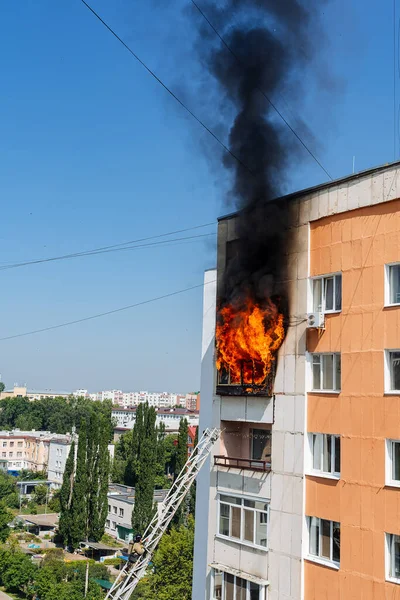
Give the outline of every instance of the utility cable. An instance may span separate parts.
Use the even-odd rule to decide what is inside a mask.
[[[145,69],[181,106],[189,114],[223,147],[225,151],[231,155],[237,162],[251,174],[255,177],[255,173],[217,137],[217,136],[200,118],[196,116],[194,112],[186,106],[182,100],[161,80],[127,44],[118,35],[100,16],[85,0],[80,0],[91,12],[106,28]]]
[[[153,240],[184,232],[211,226],[216,224],[213,222],[211,223],[206,223],[203,225],[197,225],[194,227],[188,227],[185,229],[179,229],[167,233],[163,233],[116,244],[109,246],[105,246],[98,248],[94,248],[71,254],[64,254],[60,256],[54,256],[46,258],[32,260],[0,266],[0,271],[5,271],[9,269],[15,269],[19,267],[23,267],[27,265],[31,265],[60,260],[65,260],[71,258],[79,258],[83,256],[91,256],[95,254],[101,254],[109,252],[114,252],[118,250],[130,250],[134,248],[141,248],[147,246],[153,246],[181,240],[185,240],[212,235],[216,235],[213,233],[209,233],[197,236],[191,236],[180,238],[174,238],[160,242],[155,242],[151,244],[145,244],[133,246],[131,244],[137,244],[140,242],[146,242],[149,240]]]
[[[124,311],[137,307],[152,303],[157,301],[178,295],[195,289],[202,288],[206,285],[217,282],[213,280],[204,283],[186,288],[150,299],[112,310],[71,321],[65,322],[60,324],[26,332],[0,338],[0,341],[4,341],[14,339],[61,328],[99,318]]]
[[[257,85],[256,88],[264,97],[290,130],[293,134],[319,166],[332,181],[333,179],[331,175],[297,133],[292,127],[282,113],[262,89]],[[218,37],[222,43],[243,68],[247,70],[247,67],[235,52],[231,48],[211,22],[200,7],[194,0],[190,0],[195,7]]]

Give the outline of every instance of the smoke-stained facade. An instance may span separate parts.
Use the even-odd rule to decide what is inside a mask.
[[[400,269],[398,209],[400,193],[399,162],[298,193],[285,199],[291,206],[291,249],[287,261],[287,288],[291,310],[289,326],[279,352],[272,396],[245,394],[237,396],[220,394],[210,349],[215,329],[208,304],[205,308],[203,337],[208,340],[208,356],[203,365],[200,427],[214,426],[224,430],[207,471],[197,486],[197,507],[202,520],[196,524],[193,600],[312,600],[354,597],[395,597],[400,581],[396,565],[396,550],[400,534],[396,510],[400,484],[400,474],[396,474],[396,449],[400,448],[399,420],[394,417],[400,394],[397,385],[399,339],[397,334],[398,290],[389,275],[394,267]],[[219,286],[229,257],[229,247],[237,237],[237,219],[235,215],[219,220],[217,278]],[[324,314],[324,326],[316,330],[307,330],[307,313],[317,310]]]

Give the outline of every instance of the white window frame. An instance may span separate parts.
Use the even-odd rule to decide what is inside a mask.
[[[342,272],[336,272],[334,273],[326,274],[319,276],[312,277],[309,279],[310,291],[310,295],[309,312],[319,312],[314,310],[314,281],[321,280],[322,284],[321,291],[322,296],[321,301],[321,312],[325,314],[334,314],[342,312],[343,300],[343,276]],[[340,276],[342,281],[341,302],[341,309],[326,309],[325,294],[325,281],[333,277],[333,299],[335,304],[336,292],[336,277]]]
[[[270,513],[270,501],[263,498],[247,496],[240,496],[236,494],[228,493],[219,493],[217,499],[217,518],[216,537],[240,544],[246,546],[268,552],[269,546],[269,535]],[[267,504],[266,542],[266,546],[259,545],[255,543],[250,542],[244,538],[244,509],[254,511],[254,513],[260,512],[265,514],[265,511],[251,507],[247,507],[243,504],[245,500],[260,502]],[[243,502],[240,504],[231,504],[222,500],[222,504],[240,508],[241,509],[240,532],[240,538],[225,535],[220,532],[220,518],[221,496],[228,496],[236,498]],[[256,522],[254,525],[254,537],[256,533]],[[231,516],[228,517],[231,523]]]
[[[338,480],[340,479],[340,472],[335,471],[336,454],[335,439],[338,438],[341,445],[341,436],[336,434],[326,434],[311,432],[308,433],[309,451],[307,474],[315,476]],[[322,468],[324,463],[324,450],[325,446],[324,442],[324,438],[331,437],[331,471],[324,471],[323,469],[319,469],[314,468],[313,436],[321,436],[320,447],[321,452],[320,459],[320,463]]]
[[[225,579],[224,575],[232,575],[235,581],[234,588],[234,600],[236,600],[236,579],[238,578],[247,581],[246,590],[246,600],[250,600],[250,581],[244,577],[240,577],[226,571],[218,571],[218,574],[222,574],[222,579],[221,600],[224,600],[225,596]],[[214,595],[215,585],[215,576],[218,570],[212,567],[210,581],[211,585],[210,596],[211,600],[216,600]],[[259,587],[260,591],[259,600],[267,600],[267,586],[256,583]]]
[[[319,548],[321,548],[321,532],[322,530],[321,523],[322,520],[329,521],[330,525],[330,556],[333,556],[333,522],[340,523],[339,521],[332,521],[328,519],[324,519],[316,517],[306,516],[307,532],[307,552],[306,559],[310,561],[330,567],[334,569],[339,570],[340,566],[340,561],[335,561],[331,558],[329,559],[323,556],[311,554],[310,550],[311,534],[310,536],[311,523],[311,519],[316,518],[319,522]]]
[[[337,356],[339,356],[341,362],[341,353],[335,352],[316,352],[314,353],[309,353],[308,355],[310,375],[309,378],[309,388],[310,392],[339,394],[341,391],[341,380],[339,383],[339,389],[337,386],[338,382],[336,380],[336,372]],[[317,389],[313,387],[314,379],[313,375],[314,357],[318,356],[333,356],[333,371],[334,389],[322,389],[324,388]],[[320,369],[320,381],[323,382],[323,360],[321,360]]]
[[[394,555],[393,557],[391,552],[393,540],[394,537],[400,537],[397,534],[385,533],[385,572],[386,580],[396,584],[400,584],[400,578],[391,576],[391,569],[393,565],[394,559]]]
[[[400,301],[395,303],[391,302],[390,276],[390,271],[392,267],[400,266],[399,262],[385,264],[384,291],[384,307],[400,306]]]
[[[390,439],[386,439],[386,447],[385,474],[386,472],[385,482],[387,486],[396,487],[400,488],[400,480],[393,479],[393,444],[400,444],[400,440]]]
[[[391,353],[398,352],[400,353],[400,349],[384,349],[384,374],[385,390],[385,394],[400,395],[400,390],[391,389],[392,374],[391,373],[391,361],[390,357]]]

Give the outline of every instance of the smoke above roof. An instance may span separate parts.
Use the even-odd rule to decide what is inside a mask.
[[[239,213],[237,220],[238,241],[225,273],[223,288],[219,290],[220,301],[224,303],[250,298],[260,304],[274,297],[284,312],[288,311],[285,285],[288,244],[288,232],[290,216],[287,201],[270,202],[284,193],[288,170],[298,168],[305,153],[304,149],[276,112],[272,104],[279,93],[289,87],[296,90],[296,107],[300,106],[303,93],[303,70],[314,54],[312,42],[320,31],[315,8],[321,8],[324,2],[313,0],[304,3],[297,0],[227,0],[219,7],[207,0],[198,0],[198,6],[223,39],[220,40],[205,19],[194,9],[193,20],[198,27],[199,39],[196,45],[203,66],[216,81],[221,107],[226,106],[226,114],[230,116],[228,147],[237,160],[227,153],[222,157],[216,153],[215,158],[222,170],[230,173],[232,184],[226,202],[231,204],[232,198]],[[306,126],[297,120],[296,129],[307,130]]]

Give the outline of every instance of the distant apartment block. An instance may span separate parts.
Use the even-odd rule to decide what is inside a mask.
[[[26,397],[32,401],[47,398],[63,397],[67,399],[70,394],[64,391],[44,390],[30,390],[25,386],[21,386],[15,385],[12,389],[6,390],[0,393],[0,400],[5,398],[12,397]]]
[[[316,600],[400,598],[400,182],[400,163],[394,163],[294,194],[277,202],[287,201],[290,213],[286,261],[290,315],[285,339],[280,348],[272,387],[255,390],[255,365],[242,365],[240,374],[216,368],[215,333],[220,281],[232,254],[236,235],[235,213],[219,220],[217,269],[206,272],[204,290],[200,430],[220,426],[223,435],[197,479],[197,492],[193,600]]]
[[[23,469],[34,471],[46,471],[49,464],[49,455],[51,443],[62,445],[70,439],[70,435],[55,434],[43,431],[21,431],[16,429],[11,431],[0,431],[0,456],[3,461],[7,461],[7,470],[11,472],[17,472]]]
[[[178,431],[181,418],[186,418],[190,426],[197,426],[199,422],[199,413],[196,411],[189,411],[183,408],[177,409],[157,409],[156,426],[160,425],[160,423],[164,423],[167,432],[174,432]],[[132,408],[117,408],[113,407],[111,415],[115,422],[116,428],[125,430],[129,429],[133,429],[136,419],[136,409]]]
[[[69,435],[57,436],[50,440],[48,456],[48,481],[50,482],[53,489],[60,489],[62,484],[66,461],[70,451],[73,436]],[[76,443],[79,437],[75,436]]]
[[[114,537],[120,541],[128,543],[132,539],[133,533],[138,533],[133,531],[131,523],[135,497],[135,488],[118,484],[110,484],[108,495],[108,513],[105,525],[105,532]],[[155,490],[154,495],[154,502],[159,507],[161,502],[164,500],[167,490]]]

